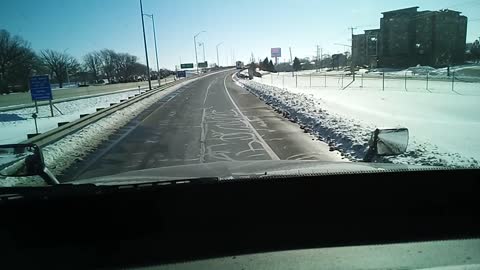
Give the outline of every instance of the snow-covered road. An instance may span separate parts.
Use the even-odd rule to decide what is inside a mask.
[[[275,86],[275,81],[268,75],[261,78],[256,78],[252,81],[245,80],[241,81],[248,89],[298,123],[305,126],[318,136],[328,142],[332,147],[341,151],[346,156],[353,160],[357,160],[363,157],[371,131],[378,127],[407,127],[410,131],[410,143],[407,154],[397,157],[389,158],[391,162],[413,164],[451,166],[461,167],[477,166],[480,159],[480,105],[480,96],[469,92],[480,92],[480,84],[469,84],[470,90],[461,95],[450,92],[405,91],[400,86],[389,91],[380,91],[376,89],[358,91],[354,89],[340,90],[335,86],[323,88],[302,86],[296,88],[295,82],[291,80],[279,87]]]

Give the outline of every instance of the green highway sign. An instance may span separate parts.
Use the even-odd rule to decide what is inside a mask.
[[[187,63],[185,64],[181,64],[181,69],[189,69],[194,68],[194,64],[192,63]]]
[[[206,61],[204,62],[202,62],[198,63],[198,67],[201,68],[207,68],[208,66],[208,62]]]

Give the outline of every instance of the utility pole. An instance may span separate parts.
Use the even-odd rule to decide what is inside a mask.
[[[292,66],[292,78],[294,75],[294,71],[293,62],[292,51],[291,47],[289,47],[290,57],[290,62]]]
[[[205,62],[206,61],[205,56],[205,47],[204,42],[200,42],[199,41],[198,46],[201,46],[203,50],[203,61]]]
[[[143,11],[143,7],[142,0],[140,0],[141,16],[143,32],[144,43],[146,59],[147,71],[148,82],[149,86],[149,90],[152,90],[151,84],[150,71],[149,65],[148,54],[146,38],[144,20]]]
[[[195,56],[197,68],[197,74],[199,73],[198,62],[197,46],[197,44],[196,40],[197,36],[201,34],[202,33],[207,32],[203,30],[203,31],[200,32],[195,35],[194,36],[194,40]]]
[[[353,81],[355,81],[355,71],[354,66],[355,68],[354,61],[354,46],[353,48],[354,42],[354,30],[358,28],[350,27],[351,33],[352,44],[351,49],[351,69]]]
[[[220,43],[216,45],[217,60],[217,66],[220,67],[219,57],[219,53],[218,50],[219,46],[223,44],[223,42]]]
[[[152,14],[143,14],[146,16],[152,19],[153,31],[154,38],[155,50],[156,59],[157,73],[157,78],[159,86],[161,84],[160,73],[158,58],[157,41],[156,37],[156,33],[154,19],[154,15]]]
[[[320,69],[324,68],[323,67],[323,48],[320,48]]]
[[[319,72],[319,63],[320,59],[319,54],[320,50],[319,52],[319,45],[317,45],[316,56],[316,71]]]

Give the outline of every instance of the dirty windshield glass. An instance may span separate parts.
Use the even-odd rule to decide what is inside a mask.
[[[221,176],[205,164],[227,167],[236,164],[249,164],[241,170],[236,167],[235,175],[267,174],[295,164],[295,173],[309,163],[309,172],[316,172],[312,164],[331,164],[340,173],[351,164],[383,164],[445,167],[477,167],[480,158],[480,2],[459,0],[433,1],[292,1],[282,0],[250,1],[161,1],[147,0],[21,1],[5,0],[0,5],[0,140],[0,186],[38,185],[62,183],[129,173],[129,177],[136,177],[138,171],[150,169],[149,175],[175,179]],[[20,160],[11,151],[36,146],[36,153]]]

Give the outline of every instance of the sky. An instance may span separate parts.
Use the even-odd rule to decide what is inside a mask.
[[[460,11],[469,19],[467,31],[467,43],[480,37],[480,0],[398,0],[394,1],[348,0],[325,1],[321,0],[187,0],[143,0],[144,13],[154,14],[158,46],[158,55],[160,67],[172,69],[181,62],[186,63],[196,62],[193,37],[197,32],[206,31],[198,36],[197,41],[205,44],[206,60],[210,63],[217,63],[216,45],[223,42],[219,47],[219,57],[220,65],[233,64],[235,60],[248,61],[253,53],[255,59],[269,57],[271,47],[282,47],[282,57],[279,61],[286,61],[290,58],[289,50],[291,46],[293,57],[314,57],[317,45],[321,47],[324,54],[329,54],[342,52],[349,48],[338,44],[350,44],[350,27],[356,28],[354,33],[362,33],[365,29],[379,28],[381,12],[419,5],[419,10],[437,10],[447,8]],[[141,62],[145,63],[145,57],[139,0],[2,0],[0,7],[0,29],[4,29],[29,41],[34,50],[51,49],[66,52],[80,59],[88,52],[108,48],[120,52],[125,52],[138,56]],[[152,20],[145,16],[145,23],[150,66],[156,69],[153,37]],[[198,62],[203,61],[203,47],[198,47]]]

